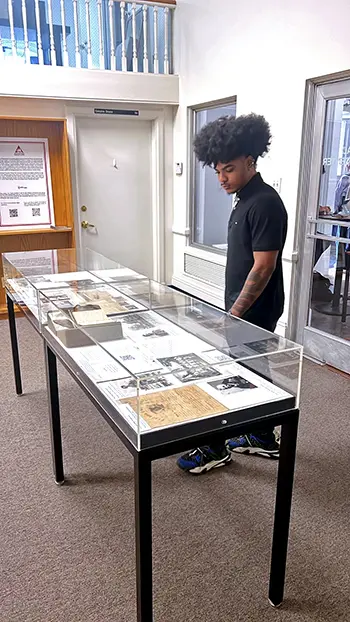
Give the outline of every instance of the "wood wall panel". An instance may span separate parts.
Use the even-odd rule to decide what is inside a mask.
[[[71,248],[72,231],[56,231],[54,234],[40,233],[29,235],[20,235],[18,240],[16,236],[10,236],[0,240],[1,248],[1,252],[26,251]]]

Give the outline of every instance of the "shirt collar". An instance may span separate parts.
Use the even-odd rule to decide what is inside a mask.
[[[245,199],[252,195],[256,190],[262,183],[263,181],[261,176],[260,173],[256,173],[251,179],[236,195],[239,200]]]

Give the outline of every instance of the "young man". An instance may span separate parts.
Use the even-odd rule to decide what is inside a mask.
[[[196,156],[205,165],[214,167],[222,188],[230,195],[236,194],[235,206],[229,219],[225,298],[226,312],[273,332],[284,308],[284,296],[282,266],[282,253],[287,233],[287,213],[281,199],[276,191],[265,183],[256,169],[257,160],[268,152],[271,139],[270,127],[264,117],[252,114],[236,118],[224,117],[206,125],[195,138],[194,147]],[[253,453],[266,457],[279,458],[279,446],[272,428],[268,431],[261,431],[228,440],[224,446],[198,448],[180,457],[177,464],[181,469],[196,474],[203,473],[217,467],[225,466],[231,459],[231,452]]]

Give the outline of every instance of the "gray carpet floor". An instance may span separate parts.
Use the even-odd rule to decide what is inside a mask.
[[[154,576],[155,622],[227,622],[261,622],[350,621],[350,490],[349,378],[306,361],[304,372],[301,424],[298,446],[297,467],[284,607],[274,611],[267,602],[267,594],[276,474],[276,462],[241,455],[229,466],[198,478],[181,473],[170,458],[156,462],[153,469],[154,491]],[[15,397],[7,322],[0,322],[1,375],[0,390],[0,450],[1,468],[0,491],[0,622],[136,622],[135,592],[133,497],[133,463],[130,455],[67,373],[60,368],[61,404],[65,469],[68,480],[64,487],[56,487],[52,474],[42,342],[25,319],[18,319],[18,328],[25,395]]]

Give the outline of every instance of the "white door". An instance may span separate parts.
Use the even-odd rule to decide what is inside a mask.
[[[296,339],[304,344],[306,353],[319,360],[350,373],[350,81],[341,81],[320,86],[315,91],[309,112],[312,125],[311,141],[304,149],[310,156],[308,161],[304,161],[302,178],[307,186],[302,196],[301,225],[301,235],[304,239],[300,244],[301,254],[297,279],[300,288],[294,309],[297,322]]]
[[[77,219],[80,224],[80,237],[82,249],[89,248],[106,256],[151,278],[154,276],[153,272],[152,171],[152,122],[137,119],[93,118],[76,118],[78,189],[78,205],[79,215]]]

